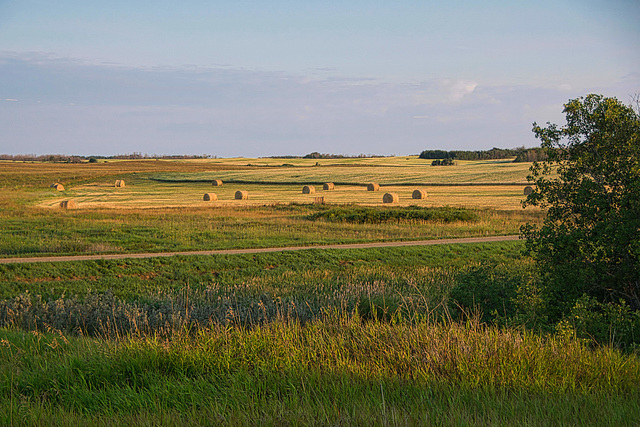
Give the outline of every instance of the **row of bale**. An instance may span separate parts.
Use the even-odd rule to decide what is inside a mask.
[[[66,209],[73,209],[77,207],[76,201],[70,200],[64,200],[59,203],[59,207]],[[65,189],[62,184],[56,182],[50,185],[50,187],[58,191],[64,191]],[[119,188],[125,187],[125,181],[120,179],[115,181],[114,187]]]
[[[399,202],[399,195],[396,193],[385,193],[383,197],[383,203],[395,203]],[[427,198],[427,191],[422,189],[417,189],[412,192],[412,199],[416,199],[418,200]],[[244,200],[248,199],[248,192],[240,190],[235,193],[235,200]],[[305,185],[302,190],[302,194],[315,194],[316,192],[315,186],[311,185]],[[214,201],[218,200],[217,194],[213,193],[205,193],[203,199],[205,201]],[[367,183],[367,191],[379,191],[381,186],[377,183]],[[335,190],[335,183],[323,183],[323,190],[328,191]],[[524,195],[527,196],[533,192],[533,188],[529,186],[524,187]],[[222,186],[223,184],[222,180],[217,179],[212,182],[212,186]],[[319,202],[324,204],[324,200],[323,196]]]
[[[399,200],[399,195],[396,193],[385,193],[383,197],[383,203],[397,203]],[[412,192],[412,199],[427,199],[427,194],[426,190],[421,189],[417,189]],[[237,190],[233,199],[240,200],[246,200],[250,197],[248,191],[242,190]],[[70,209],[77,207],[76,203],[72,200],[65,200],[60,202],[60,208]],[[210,192],[203,195],[203,201],[215,201],[219,199],[216,193]],[[314,194],[316,190],[314,185],[305,185],[302,190],[302,194]],[[367,183],[367,191],[379,191],[381,186],[377,183]],[[335,190],[335,183],[328,182],[323,184],[323,190],[328,191]],[[64,191],[64,186],[59,183],[54,183],[49,186],[58,191]],[[529,196],[533,191],[533,187],[527,185],[524,189],[524,195]],[[114,186],[120,188],[125,186],[125,181],[120,179],[115,181]],[[212,186],[222,186],[224,181],[216,179],[212,181]],[[318,202],[324,203],[324,197],[316,199],[323,199]]]
[[[395,193],[386,193],[383,197],[383,203],[395,203],[399,201],[399,196]],[[417,189],[412,192],[412,199],[427,199],[427,190]],[[247,191],[241,190],[235,192],[234,198],[237,200],[246,200],[249,196]],[[302,194],[315,194],[316,192],[315,186],[311,185],[305,185],[302,189]],[[217,194],[209,192],[204,194],[203,199],[205,201],[214,201],[218,200]],[[367,191],[380,191],[380,185],[376,183],[369,183],[367,186]],[[335,190],[335,183],[323,183],[323,190],[328,191]],[[223,184],[222,180],[217,179],[212,181],[212,186],[222,186]],[[324,197],[320,198],[317,198],[316,203],[324,203]]]

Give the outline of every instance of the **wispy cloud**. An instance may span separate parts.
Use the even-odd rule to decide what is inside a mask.
[[[134,151],[163,154],[206,153],[222,156],[300,154],[316,151],[344,153],[412,154],[427,148],[479,149],[499,146],[536,145],[531,133],[531,122],[561,121],[562,104],[570,98],[586,94],[568,87],[488,86],[473,80],[433,79],[417,83],[395,83],[366,78],[312,76],[226,67],[138,68],[104,64],[92,64],[35,54],[25,55],[0,55],[0,95],[6,102],[0,103],[0,153],[55,152],[70,154],[111,154]],[[611,85],[614,94],[597,87],[599,92],[609,96],[636,92],[638,78],[632,76]]]

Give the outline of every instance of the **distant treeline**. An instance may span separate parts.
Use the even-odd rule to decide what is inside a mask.
[[[0,154],[0,160],[20,161],[41,162],[70,163],[97,162],[98,159],[106,160],[113,159],[126,159],[130,160],[141,159],[196,159],[217,158],[217,156],[203,155],[152,155],[137,153],[129,154],[121,154],[110,156],[85,156],[49,154],[45,155],[37,155],[33,154],[17,155]]]
[[[439,150],[425,150],[420,153],[419,158],[423,159],[454,160],[488,160],[503,159],[515,157],[514,162],[527,162],[540,161],[545,159],[546,155],[541,148],[529,148],[521,147],[510,149],[494,148],[487,150],[468,151],[456,150],[451,151]]]

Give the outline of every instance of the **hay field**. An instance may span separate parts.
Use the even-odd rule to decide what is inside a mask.
[[[350,184],[362,184],[373,181],[382,185],[419,183],[423,184],[506,183],[514,183],[525,185],[530,163],[514,163],[510,160],[466,161],[456,161],[456,166],[431,166],[431,162],[414,156],[370,159],[322,159],[318,160],[300,159],[288,159],[246,160],[230,159],[225,165],[234,167],[234,170],[219,170],[213,172],[159,173],[152,176],[156,179],[171,181],[210,181],[217,179],[230,181],[281,183],[320,184],[327,182]],[[225,168],[219,163],[219,169]]]
[[[447,206],[509,210],[520,209],[529,164],[502,160],[490,161],[461,161],[454,167],[432,167],[429,161],[413,157],[400,157],[363,159],[218,159],[179,161],[158,161],[114,162],[110,165],[99,164],[102,175],[95,171],[90,175],[90,165],[76,165],[80,179],[66,186],[66,191],[55,194],[47,189],[36,191],[32,198],[38,207],[57,207],[62,200],[74,199],[80,208],[127,209],[135,208],[220,207],[254,206],[297,203],[302,204],[313,203],[316,196],[323,196],[327,204],[359,204],[369,206],[383,205],[383,193],[391,192],[399,194],[398,206]],[[420,200],[412,199],[411,195],[414,189],[427,190],[428,198]],[[367,192],[365,184],[373,181],[381,183],[381,192]],[[235,200],[234,195],[237,190],[249,191],[248,200]],[[302,194],[303,185],[316,185],[316,194]],[[114,177],[125,179],[127,186],[123,188],[113,187]],[[218,195],[218,201],[203,201],[203,194],[212,192]],[[324,182],[336,182],[335,190],[321,190]],[[212,186],[211,181],[222,178],[224,186]],[[56,165],[67,169],[73,165]]]
[[[249,184],[228,184],[222,187],[215,187],[202,183],[178,183],[156,182],[148,180],[138,180],[124,188],[116,188],[111,185],[96,183],[76,185],[62,197],[51,193],[37,205],[41,207],[57,207],[62,200],[72,198],[78,204],[78,208],[96,208],[125,209],[129,208],[224,207],[256,206],[297,203],[302,204],[312,204],[316,196],[324,196],[326,204],[356,204],[368,206],[383,205],[383,195],[387,192],[397,193],[399,197],[398,206],[422,206],[426,207],[443,206],[513,210],[521,208],[521,202],[523,198],[523,185],[443,186],[419,187],[429,192],[426,199],[412,199],[412,191],[417,188],[410,186],[383,186],[379,192],[366,191],[366,187],[353,185],[337,186],[335,190],[328,191],[318,190],[313,194],[302,194],[302,187],[297,185]],[[234,195],[237,190],[246,190],[249,194],[249,200],[235,200]],[[203,194],[212,192],[218,195],[218,201],[203,201]]]

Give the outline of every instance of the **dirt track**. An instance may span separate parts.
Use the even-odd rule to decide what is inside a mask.
[[[439,245],[443,244],[462,243],[482,243],[514,240],[518,240],[519,236],[515,235],[501,236],[467,238],[390,242],[386,242],[351,244],[338,244],[306,246],[281,247],[246,249],[238,249],[180,252],[141,253],[121,254],[83,255],[66,256],[44,257],[0,258],[0,264],[44,262],[80,261],[89,260],[140,258],[167,257],[179,255],[209,255],[232,254],[246,254],[270,252],[293,251],[315,249],[348,249],[394,247]]]

